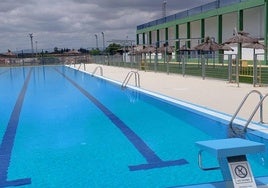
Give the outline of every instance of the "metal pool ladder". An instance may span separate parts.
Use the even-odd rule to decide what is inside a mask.
[[[103,76],[103,68],[101,66],[97,66],[92,73],[92,76],[94,76],[98,69],[99,71],[100,69],[100,75]]]
[[[80,70],[82,63],[84,66],[83,65],[84,69],[85,71],[86,69],[85,63],[81,62],[78,68],[78,70]]]
[[[243,131],[246,132],[247,130],[247,128],[252,119],[256,113],[259,108],[260,110],[260,123],[263,123],[263,102],[268,95],[268,94],[267,94],[263,96],[262,93],[256,90],[253,90],[249,92],[244,98],[240,104],[238,108],[232,117],[232,119],[231,119],[229,124],[230,128],[234,129],[232,128],[234,127],[232,127],[234,119],[238,116],[237,115],[240,111],[246,101],[251,94],[255,93],[259,95],[260,99],[259,101],[252,112],[244,127]]]
[[[134,73],[135,79],[135,85],[136,87],[140,87],[140,76],[138,72],[136,71],[130,71],[127,75],[121,86],[121,88],[125,88],[127,85],[130,79],[133,75]]]

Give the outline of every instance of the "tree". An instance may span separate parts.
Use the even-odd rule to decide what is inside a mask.
[[[114,43],[110,44],[106,49],[106,52],[111,55],[113,55],[120,51],[121,48],[122,50],[122,46],[119,44]]]
[[[55,53],[59,53],[58,47],[54,47],[54,51]]]
[[[82,53],[88,53],[89,51],[89,50],[82,48],[81,47],[78,51]]]
[[[90,53],[89,51],[90,55],[100,55],[100,51],[98,48],[95,49],[90,50]]]

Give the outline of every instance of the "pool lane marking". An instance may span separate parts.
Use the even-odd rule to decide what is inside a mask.
[[[74,81],[61,72],[57,69],[54,69],[65,78],[83,94],[99,108],[113,123],[128,139],[143,156],[143,157],[147,160],[148,164],[135,165],[129,166],[130,171],[141,170],[145,170],[154,168],[158,168],[172,166],[188,164],[188,163],[185,159],[181,159],[169,161],[164,161],[158,156],[155,153],[136,133],[132,130],[118,117],[87,91],[81,87]]]
[[[17,129],[20,115],[23,103],[30,79],[32,71],[32,67],[29,72],[22,88],[16,102],[11,115],[4,135],[0,147],[0,187],[13,186],[17,186],[22,185],[31,184],[31,178],[29,178],[14,180],[9,181],[7,180],[8,176],[8,168],[9,168],[12,151],[14,144]]]

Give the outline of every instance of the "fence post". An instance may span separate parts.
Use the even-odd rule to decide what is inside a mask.
[[[239,69],[240,65],[239,67],[240,60],[237,54],[236,63],[236,79],[237,87],[239,87]]]
[[[154,64],[154,71],[157,72],[157,68],[158,60],[158,54],[156,49],[155,59]]]
[[[228,54],[228,80],[230,84],[232,81],[232,62],[233,64],[232,55],[230,54]]]
[[[168,75],[170,71],[169,70],[169,61],[167,59],[166,63],[167,69],[167,73]]]
[[[205,56],[203,55],[201,55],[201,59],[202,73],[202,78],[204,81],[205,77]]]
[[[182,58],[182,74],[184,78],[185,74],[185,69],[186,65],[185,67],[186,60],[186,56],[185,58],[186,55],[184,54]]]

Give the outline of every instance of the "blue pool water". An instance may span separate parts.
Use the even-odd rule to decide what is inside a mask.
[[[0,68],[0,115],[0,135],[2,139],[0,151],[0,187],[17,185],[24,187],[172,187],[222,181],[221,171],[201,171],[197,164],[197,156],[198,150],[194,143],[198,141],[229,137],[228,121],[174,102],[168,101],[164,97],[160,99],[147,92],[145,93],[131,89],[122,90],[120,85],[103,79],[97,78],[70,68],[62,66],[43,66],[35,67]],[[255,176],[268,176],[267,153],[248,156]],[[246,138],[267,143],[267,140],[248,133]],[[210,156],[206,156],[205,165],[217,165],[216,160]]]

